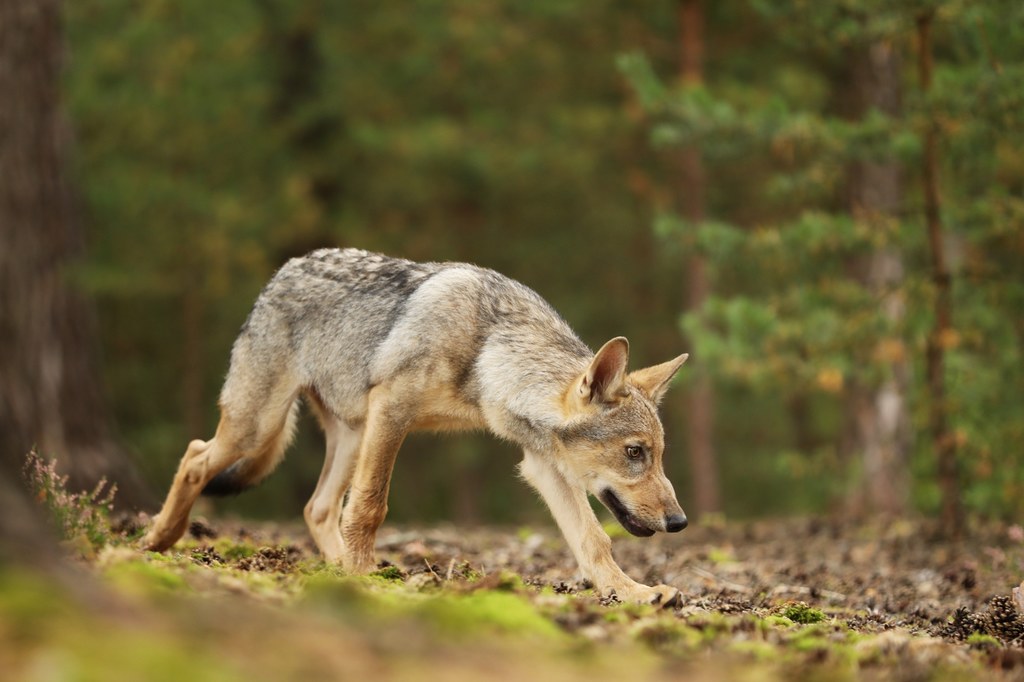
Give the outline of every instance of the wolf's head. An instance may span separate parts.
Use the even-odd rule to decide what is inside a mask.
[[[607,507],[627,531],[638,536],[649,536],[658,531],[678,532],[687,526],[687,520],[663,467],[664,431],[656,409],[675,373],[688,357],[684,354],[666,363],[627,373],[628,343],[624,337],[616,337],[603,346],[583,373],[571,383],[562,400],[567,422],[558,434],[566,472]]]

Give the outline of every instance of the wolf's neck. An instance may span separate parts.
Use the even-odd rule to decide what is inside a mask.
[[[495,349],[482,357],[480,366],[481,406],[490,429],[500,436],[527,448],[539,451],[549,448],[557,428],[564,423],[563,401],[564,393],[586,368],[589,361],[587,357],[554,344],[535,343],[527,353],[521,345]]]

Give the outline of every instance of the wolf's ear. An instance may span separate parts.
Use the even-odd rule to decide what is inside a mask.
[[[660,402],[667,390],[672,379],[680,367],[688,358],[688,354],[683,354],[667,362],[635,371],[629,374],[629,380],[651,398],[656,404]]]
[[[605,343],[597,353],[580,381],[578,390],[581,398],[586,402],[612,403],[622,397],[625,393],[626,368],[628,361],[629,348],[627,338],[617,337]]]

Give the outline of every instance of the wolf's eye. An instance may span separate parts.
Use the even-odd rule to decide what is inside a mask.
[[[642,446],[636,445],[627,445],[625,448],[625,452],[627,457],[632,460],[638,460],[643,457],[644,453]]]

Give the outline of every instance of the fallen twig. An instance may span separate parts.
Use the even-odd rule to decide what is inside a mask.
[[[813,589],[807,586],[787,585],[777,585],[771,590],[770,594],[775,595],[785,593],[804,595],[808,595],[815,593],[828,600],[838,602],[845,601],[847,598],[845,594],[825,589]]]
[[[690,570],[702,577],[713,581],[725,588],[733,591],[745,594],[749,594],[753,592],[753,588],[727,579],[722,578],[703,568],[698,566],[691,566]]]

